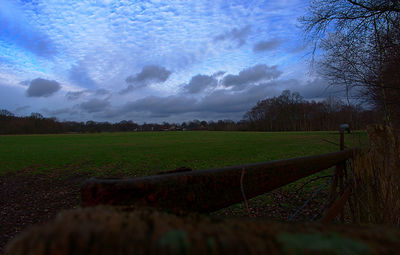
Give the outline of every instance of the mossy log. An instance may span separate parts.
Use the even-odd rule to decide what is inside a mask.
[[[21,254],[192,254],[344,254],[394,254],[400,250],[400,230],[377,226],[368,226],[330,225],[315,223],[291,223],[275,222],[261,219],[239,218],[218,218],[194,214],[179,216],[158,211],[154,209],[140,208],[95,207],[74,210],[63,212],[53,221],[46,224],[32,227],[23,232],[11,241],[6,248],[6,254],[12,255]]]

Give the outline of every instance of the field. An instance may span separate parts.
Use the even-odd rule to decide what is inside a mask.
[[[60,135],[34,135],[0,136],[0,254],[6,242],[27,226],[49,220],[62,210],[73,208],[79,205],[79,188],[82,182],[91,176],[106,177],[126,177],[150,175],[184,166],[195,170],[266,161],[337,151],[339,138],[338,132],[278,132],[274,133],[254,132],[145,132],[137,133],[66,134]],[[249,200],[251,217],[267,217],[271,219],[286,220],[310,195],[327,178],[309,183],[298,193],[298,187],[305,183],[304,179],[274,191]],[[310,203],[295,220],[309,220],[314,215],[318,215],[327,200],[327,191],[323,193]],[[214,213],[220,216],[247,216],[248,213],[242,202]],[[360,146],[366,139],[366,132],[356,132],[345,136],[347,147]],[[315,175],[321,176],[328,175],[333,172],[329,169]]]
[[[337,132],[277,132],[273,133],[257,132],[144,132],[142,133],[112,133],[90,134],[36,135],[0,136],[0,175],[22,170],[28,173],[38,173],[55,170],[67,171],[77,173],[86,173],[98,176],[120,175],[127,176],[137,176],[150,175],[162,171],[170,170],[184,166],[194,170],[281,159],[328,152],[337,150],[338,146],[326,141],[338,142],[339,136]],[[346,136],[346,145],[357,144],[366,137],[365,133],[358,133]]]

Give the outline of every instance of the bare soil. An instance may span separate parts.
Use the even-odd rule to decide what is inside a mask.
[[[80,185],[86,178],[86,176],[68,175],[58,173],[32,174],[24,172],[20,172],[0,177],[0,253],[3,253],[5,244],[23,229],[31,225],[45,222],[53,218],[61,210],[74,208],[78,206],[80,201],[79,194],[79,189]]]

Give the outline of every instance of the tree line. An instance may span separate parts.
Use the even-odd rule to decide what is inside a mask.
[[[320,102],[305,100],[299,93],[286,90],[279,96],[265,99],[260,101],[246,113],[240,121],[235,121],[227,119],[215,121],[195,120],[179,123],[148,123],[138,124],[131,120],[123,120],[117,123],[89,121],[84,122],[68,121],[61,122],[54,118],[46,118],[39,113],[33,113],[29,116],[16,116],[11,112],[4,109],[0,111],[0,134],[34,134],[57,133],[85,133],[108,132],[130,132],[153,131],[177,131],[198,130],[221,131],[307,131],[330,130],[337,130],[339,125],[343,123],[348,123],[352,129],[364,129],[368,123],[379,122],[379,114],[371,110],[366,110],[359,106],[353,106],[345,104],[342,100],[331,96]]]
[[[364,129],[367,124],[380,122],[378,113],[371,110],[366,110],[358,105],[355,106],[346,104],[341,100],[335,97],[331,96],[322,101],[306,101],[299,93],[286,90],[279,96],[259,101],[255,106],[244,115],[244,121],[247,125],[247,130],[264,131],[307,131],[330,130],[338,130],[339,125],[345,123],[349,124],[352,129]]]

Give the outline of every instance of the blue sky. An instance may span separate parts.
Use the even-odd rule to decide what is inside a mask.
[[[26,115],[37,111],[48,117],[56,117],[61,120],[72,120],[85,121],[89,119],[112,122],[128,119],[138,122],[178,122],[195,119],[213,120],[222,119],[239,120],[258,100],[278,95],[286,88],[300,92],[306,99],[319,99],[328,96],[325,82],[309,70],[310,48],[305,42],[297,18],[305,13],[309,1],[297,0],[250,1],[167,1],[123,1],[101,0],[94,1],[26,0],[0,0],[0,108],[8,109],[18,115]]]

